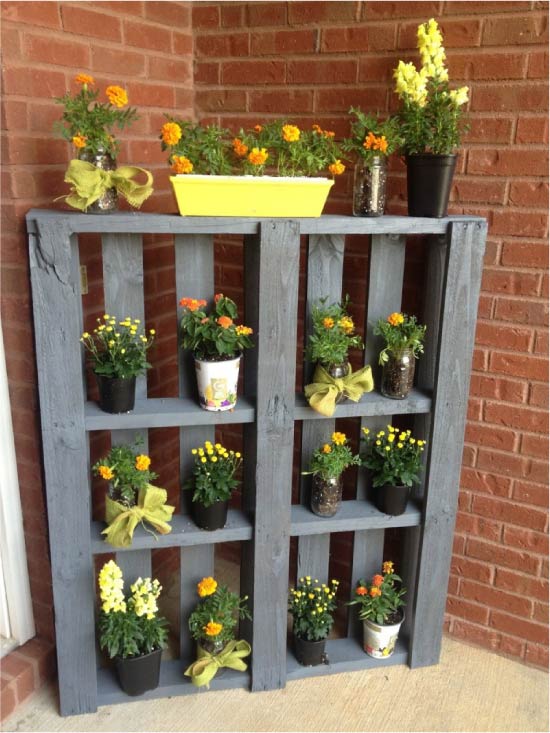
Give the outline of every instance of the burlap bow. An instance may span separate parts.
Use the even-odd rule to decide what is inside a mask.
[[[105,519],[109,526],[101,533],[106,535],[105,541],[115,547],[127,547],[131,545],[134,531],[137,525],[146,521],[150,524],[161,534],[167,534],[171,532],[171,527],[168,523],[172,517],[175,507],[166,504],[167,496],[167,491],[149,484],[138,492],[138,504],[132,507],[127,507],[106,496],[106,506]]]
[[[198,659],[194,662],[186,669],[184,675],[191,677],[192,684],[198,687],[205,686],[209,689],[209,684],[220,668],[227,667],[239,671],[245,671],[247,668],[247,664],[241,660],[251,654],[251,646],[246,640],[233,641],[228,642],[219,654],[213,654],[203,649],[200,645],[198,648]]]
[[[123,166],[111,171],[98,168],[91,163],[73,158],[70,162],[64,178],[65,182],[71,184],[71,192],[65,198],[66,203],[75,208],[84,211],[104,194],[106,190],[113,187],[134,207],[139,208],[142,204],[153,192],[153,176],[148,170],[134,166]],[[138,184],[132,179],[140,173],[146,175],[146,183]]]
[[[348,365],[348,374],[342,378],[333,378],[319,363],[315,370],[312,383],[305,387],[305,395],[311,407],[322,415],[329,417],[333,415],[335,410],[337,397],[342,393],[351,400],[355,402],[359,401],[363,393],[372,391],[374,387],[371,369],[368,365],[353,373],[350,365]]]

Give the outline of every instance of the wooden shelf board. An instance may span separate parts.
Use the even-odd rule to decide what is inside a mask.
[[[431,395],[424,391],[413,389],[408,398],[401,400],[386,398],[376,391],[364,394],[358,403],[348,400],[338,405],[331,419],[355,417],[364,417],[403,414],[414,414],[429,413],[432,406]],[[296,396],[295,413],[295,420],[327,419],[325,417],[310,407],[302,393]]]
[[[421,525],[421,512],[417,505],[410,500],[404,514],[397,516],[392,516],[382,513],[368,501],[351,500],[342,502],[341,508],[335,516],[326,518],[316,516],[308,507],[301,505],[293,505],[291,511],[291,536],[298,536],[324,534],[337,532],[417,526]]]
[[[96,555],[116,551],[117,553],[136,550],[203,545],[244,540],[250,540],[252,536],[252,525],[243,512],[235,509],[230,509],[226,526],[222,529],[211,531],[204,530],[197,527],[190,517],[178,514],[173,516],[171,522],[172,530],[169,534],[163,535],[156,533],[156,538],[138,524],[134,533],[132,545],[127,548],[114,548],[104,541],[104,537],[100,534],[107,525],[103,522],[92,522],[91,527],[92,553]]]
[[[98,690],[98,706],[126,703],[138,700],[147,700],[175,696],[193,694],[230,689],[250,689],[250,678],[248,672],[239,672],[229,669],[224,669],[221,676],[217,676],[210,682],[210,691],[206,688],[197,688],[191,682],[190,678],[184,676],[184,671],[187,665],[182,664],[180,659],[161,661],[159,686],[155,689],[146,692],[138,697],[131,697],[125,694],[120,687],[116,678],[114,670],[106,668],[99,669],[97,678]]]
[[[236,423],[252,423],[255,418],[255,408],[252,401],[243,396],[239,396],[237,404],[233,410],[215,412],[202,409],[195,400],[188,398],[153,398],[145,400],[137,400],[133,411],[125,414],[112,414],[101,411],[96,402],[87,401],[85,407],[85,422],[86,430],[122,430],[144,428],[194,426],[213,425]]]
[[[393,655],[385,659],[376,659],[371,657],[364,652],[361,645],[356,639],[347,638],[345,639],[327,640],[326,651],[330,663],[311,667],[306,667],[299,664],[290,649],[287,653],[287,681],[304,678],[367,669],[373,669],[407,663],[408,655],[408,646],[405,639],[399,638]]]

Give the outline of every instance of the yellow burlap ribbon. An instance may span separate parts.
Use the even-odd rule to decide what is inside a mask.
[[[348,374],[342,378],[333,378],[319,363],[315,370],[312,383],[305,387],[305,395],[311,407],[322,415],[329,417],[333,415],[335,410],[337,397],[343,393],[351,400],[355,402],[359,401],[363,393],[372,391],[374,387],[371,369],[368,365],[353,373],[350,365],[348,365]]]
[[[251,654],[251,646],[247,641],[243,640],[236,641],[234,640],[229,642],[218,654],[211,654],[199,646],[198,649],[198,659],[194,662],[185,670],[184,675],[191,677],[192,684],[198,687],[205,686],[209,689],[209,684],[220,668],[227,667],[239,671],[246,671],[247,665],[242,659]]]
[[[129,508],[106,496],[106,506],[105,519],[109,526],[101,532],[106,536],[105,541],[115,547],[127,547],[131,545],[134,531],[137,525],[146,521],[152,525],[160,534],[169,534],[172,528],[168,523],[172,517],[175,507],[166,504],[167,496],[167,491],[149,484],[139,491],[137,505]]]
[[[98,168],[91,163],[73,158],[70,162],[64,178],[65,182],[71,184],[71,192],[65,198],[66,203],[75,208],[84,211],[104,194],[106,190],[113,187],[134,207],[139,208],[142,204],[153,192],[153,177],[150,172],[142,168],[134,166],[121,166],[111,171]],[[138,184],[132,179],[140,173],[146,175],[146,183]]]

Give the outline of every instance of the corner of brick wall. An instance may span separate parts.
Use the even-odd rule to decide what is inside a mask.
[[[40,640],[36,638],[29,641],[0,660],[1,701],[0,710],[2,721],[6,720],[14,711],[16,707],[24,701],[53,675],[55,668],[55,650],[53,642]]]

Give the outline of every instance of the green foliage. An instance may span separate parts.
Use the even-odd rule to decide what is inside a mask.
[[[140,330],[139,319],[132,320],[129,316],[119,322],[115,317],[105,314],[102,319],[97,319],[98,325],[92,333],[84,332],[80,340],[91,355],[93,363],[93,371],[99,375],[112,378],[128,378],[142,374],[151,366],[146,360],[146,352],[153,345],[155,330],[151,329],[147,338]]]
[[[348,358],[348,352],[350,348],[363,348],[363,343],[361,337],[354,333],[355,327],[353,320],[348,314],[349,299],[347,295],[342,303],[336,303],[326,306],[326,298],[320,300],[318,305],[314,305],[311,313],[313,332],[310,336],[306,352],[307,359],[311,361],[317,361],[326,367],[346,362]]]
[[[379,363],[384,365],[388,360],[388,352],[398,356],[404,349],[412,349],[414,355],[416,359],[424,350],[422,343],[425,337],[426,326],[418,323],[415,316],[409,316],[404,313],[393,313],[386,319],[380,319],[375,326],[373,330],[374,334],[382,337],[385,342],[385,347],[381,351],[379,357]]]
[[[337,580],[331,580],[330,586],[324,583],[320,584],[317,579],[312,580],[310,576],[306,576],[299,579],[296,589],[289,589],[288,609],[293,618],[293,631],[295,635],[304,640],[315,641],[326,639],[333,625],[333,617],[332,613],[338,605],[335,599],[339,583]]]
[[[373,472],[373,486],[399,485],[410,486],[420,481],[419,475],[422,465],[422,454],[426,441],[414,438],[409,430],[401,431],[388,424],[387,431],[381,430],[375,435],[371,435],[370,430],[366,428],[361,429],[364,435],[365,449],[361,454],[361,460],[363,465]]]
[[[401,585],[401,578],[393,572],[393,564],[390,560],[383,563],[383,575],[375,573],[370,584],[361,578],[357,583],[354,598],[345,605],[360,605],[359,616],[360,620],[370,620],[383,626],[387,621],[396,622],[390,618],[399,608],[406,604],[401,598],[407,592]]]
[[[348,444],[345,434],[335,431],[332,435],[331,443],[326,443],[315,451],[312,455],[309,471],[302,473],[306,474],[317,474],[324,480],[328,480],[332,478],[338,478],[348,466],[361,464],[359,456],[353,454]]]
[[[181,131],[181,137],[174,145],[166,142],[167,136],[161,133],[160,138],[162,151],[170,150],[169,162],[173,164],[173,156],[183,156],[193,163],[193,173],[197,174],[220,175],[229,175],[232,171],[231,158],[231,147],[228,136],[229,131],[215,124],[203,126],[199,124],[182,120],[166,115],[168,122],[177,124]]]
[[[109,481],[112,487],[112,498],[128,506],[135,505],[137,496],[140,490],[157,478],[157,474],[149,470],[150,458],[145,455],[136,453],[138,442],[134,447],[126,445],[114,446],[105,457],[101,458],[93,467],[93,473]]]
[[[184,488],[189,489],[194,488],[193,501],[202,503],[206,508],[218,501],[225,501],[229,499],[233,490],[238,486],[239,482],[234,476],[242,462],[240,452],[228,451],[219,443],[213,444],[207,440],[203,446],[192,450],[194,460],[193,477],[186,482]]]
[[[254,345],[249,337],[252,333],[252,329],[242,325],[235,325],[234,321],[237,317],[237,305],[229,298],[217,293],[214,299],[214,309],[209,315],[205,312],[206,301],[188,298],[182,298],[179,303],[184,309],[181,321],[181,328],[183,336],[182,342],[183,348],[191,350],[196,358],[203,360],[226,360],[234,358],[245,348],[250,348]]]
[[[351,136],[343,141],[342,146],[343,150],[352,153],[367,166],[372,165],[373,159],[382,155],[387,157],[395,152],[400,146],[402,141],[398,117],[389,117],[384,120],[380,120],[374,115],[362,112],[360,108],[352,106],[348,112],[356,117],[351,123]]]
[[[225,643],[235,638],[235,629],[239,619],[251,618],[246,603],[248,596],[241,598],[226,587],[217,583],[213,578],[209,577],[198,583],[197,590],[201,599],[189,617],[188,625],[192,638],[197,641],[205,640]]]

